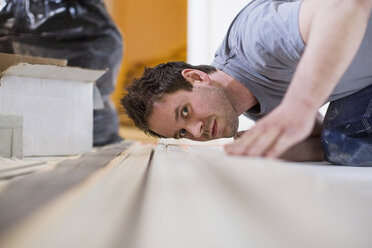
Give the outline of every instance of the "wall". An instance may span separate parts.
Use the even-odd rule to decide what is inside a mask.
[[[118,26],[123,36],[125,49],[122,66],[118,80],[117,86],[112,98],[119,111],[120,119],[123,124],[131,124],[127,117],[123,114],[119,103],[123,92],[123,88],[129,85],[132,79],[141,75],[144,67],[146,66],[150,67],[162,62],[173,60],[177,60],[186,61],[187,27],[187,0],[158,0],[154,1],[148,0],[107,0],[106,4],[111,15]]]
[[[251,0],[188,0],[188,39],[187,62],[194,64],[208,64],[212,62],[215,50],[216,50],[222,41],[229,26],[235,15]]]

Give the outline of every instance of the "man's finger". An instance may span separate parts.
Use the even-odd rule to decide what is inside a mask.
[[[225,145],[225,150],[228,154],[243,155],[250,146],[255,140],[258,136],[257,132],[254,132],[254,128],[252,128],[252,129],[245,132],[240,138],[236,139],[233,143]]]

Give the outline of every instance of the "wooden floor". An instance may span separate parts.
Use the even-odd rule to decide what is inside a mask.
[[[0,192],[0,247],[14,248],[73,247],[178,248],[232,247],[237,248],[256,247],[296,247],[372,247],[372,168],[344,167],[321,164],[290,163],[277,160],[247,158],[225,155],[220,145],[190,145],[161,142],[157,143],[127,142],[105,147],[72,159],[65,160],[49,169],[5,180]]]

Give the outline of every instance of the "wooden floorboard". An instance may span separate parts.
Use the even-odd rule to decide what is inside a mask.
[[[124,142],[116,145],[93,152],[83,154],[79,159],[69,159],[61,162],[52,170],[40,173],[32,174],[19,180],[12,180],[0,194],[0,236],[13,225],[16,224],[41,206],[45,204],[49,201],[82,182],[90,176],[96,171],[103,167],[125,150],[132,143],[128,142]]]
[[[372,228],[371,220],[372,194],[372,168],[359,168],[312,164],[292,163],[274,160],[226,156],[221,149],[210,147],[199,147],[159,146],[155,151],[152,168],[150,172],[135,244],[135,248],[166,247],[290,247],[369,247],[372,242],[371,232]]]
[[[24,177],[14,184],[17,190],[8,188],[0,192],[0,220],[2,231],[0,238],[0,247],[15,248],[71,247],[179,248],[231,247],[238,248],[253,247],[257,248],[326,247],[369,247],[372,243],[372,168],[346,167],[318,164],[291,163],[278,160],[227,156],[221,146],[150,144],[135,142],[130,146],[111,148],[100,155],[106,164],[88,166],[97,162],[91,155],[81,158],[86,161],[74,164],[64,163],[47,174],[30,179]],[[60,175],[64,178],[75,178],[66,181],[68,187],[61,182]],[[57,189],[39,190],[47,185]],[[49,182],[43,185],[37,180]]]

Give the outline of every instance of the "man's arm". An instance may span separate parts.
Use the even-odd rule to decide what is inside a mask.
[[[256,126],[243,135],[232,144],[226,145],[225,150],[231,154],[278,157],[294,145],[299,143],[309,136],[313,127],[318,108],[325,102],[352,61],[363,39],[372,7],[372,0],[306,0],[301,8],[300,17],[300,25],[309,31],[302,34],[307,45],[304,53],[300,61],[287,93],[279,106],[264,118],[257,122]]]

